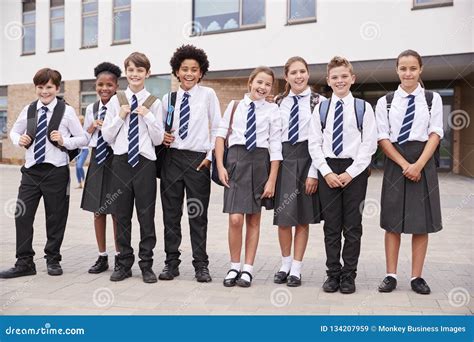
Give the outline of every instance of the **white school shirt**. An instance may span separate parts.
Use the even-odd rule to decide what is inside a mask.
[[[413,122],[408,139],[410,141],[419,141],[423,142],[427,141],[431,133],[435,133],[442,139],[444,134],[443,127],[443,110],[441,96],[434,91],[431,112],[431,116],[428,109],[425,96],[425,91],[419,83],[418,86],[412,93],[415,97],[415,113]],[[386,105],[386,97],[384,96],[379,99],[376,106],[377,137],[379,141],[385,139],[389,139],[392,143],[396,143],[398,138],[408,105],[408,94],[399,86],[394,95],[391,105],[390,113],[388,116]]]
[[[177,92],[172,128],[175,139],[169,148],[175,148],[181,150],[186,150],[206,153],[206,159],[212,162],[212,150],[214,149],[215,139],[221,116],[220,106],[219,101],[215,92],[212,88],[201,86],[197,84],[188,91],[190,95],[188,99],[190,110],[188,126],[188,133],[186,139],[181,139],[179,135],[180,119],[180,107],[185,91],[180,86]],[[162,103],[162,117],[163,126],[164,128],[168,109],[168,98],[169,94],[165,94]]]
[[[71,106],[66,105],[65,113],[60,123],[58,130],[61,134],[64,142],[63,145],[67,150],[71,150],[83,147],[87,145],[88,139],[81,126],[79,119],[76,115],[75,111]],[[57,167],[66,166],[69,162],[69,158],[68,153],[62,151],[51,143],[47,136],[45,148],[46,147],[44,163],[50,163]],[[27,113],[29,105],[23,108],[10,133],[10,138],[13,144],[19,146],[19,140],[22,134],[26,134],[27,128]],[[34,156],[34,148],[36,141],[34,141],[26,151],[25,156],[25,167],[28,168],[36,164]],[[55,99],[45,107],[48,107],[47,116],[47,125],[49,123],[58,100]],[[37,111],[44,106],[39,100],[37,103]],[[38,122],[42,113],[38,113]]]
[[[298,113],[298,142],[303,142],[308,140],[310,132],[310,123],[312,115],[311,110],[311,90],[309,87],[297,96],[302,96],[298,101],[299,112]],[[288,141],[288,134],[290,114],[294,103],[293,96],[297,95],[290,90],[288,96],[284,98],[280,104],[279,108],[282,124],[282,137],[281,139],[282,143]],[[317,168],[314,160],[309,168],[307,177],[318,178]],[[323,96],[319,95],[319,103],[327,99]]]
[[[92,103],[87,106],[85,116],[83,128],[87,135],[89,139],[89,141],[88,146],[93,148],[97,146],[98,132],[102,129],[99,127],[97,127],[92,134],[88,133],[87,131],[90,126],[95,119],[95,114],[93,110],[94,103]],[[107,108],[106,115],[108,110],[108,106],[110,103],[110,99],[109,102],[105,105],[104,106],[102,102],[103,101],[99,100],[99,105],[97,114],[101,112],[102,107],[105,106]]]
[[[364,115],[362,128],[362,135],[358,128],[354,105],[354,98],[350,92],[347,96],[342,99],[343,103],[343,149],[339,156],[335,155],[332,148],[333,136],[333,128],[335,109],[337,103],[340,99],[333,94],[331,98],[331,102],[327,117],[324,132],[321,131],[321,124],[319,112],[319,104],[315,107],[310,127],[309,148],[310,154],[317,167],[323,176],[333,172],[327,163],[325,158],[353,158],[353,163],[345,170],[353,179],[369,166],[372,156],[375,152],[377,147],[377,133],[375,117],[373,110],[370,104],[366,103],[366,109]]]
[[[150,160],[156,160],[155,146],[161,144],[164,136],[164,132],[160,118],[162,117],[162,109],[161,102],[158,98],[151,107],[149,112],[144,116],[138,114],[139,140],[139,154]],[[115,155],[122,155],[128,153],[128,132],[130,120],[130,113],[124,120],[119,116],[120,106],[117,95],[114,95],[107,105],[108,109],[102,127],[102,134],[105,140],[112,148]],[[135,94],[139,105],[138,106],[142,105],[150,94],[145,88]],[[130,105],[134,94],[129,88],[124,92]]]
[[[263,100],[253,101],[255,104],[256,128],[256,145],[260,148],[268,148],[270,156],[270,161],[282,160],[281,129],[281,120],[278,107],[275,103],[270,103]],[[228,142],[228,146],[239,145],[246,145],[245,133],[247,125],[247,117],[249,106],[252,101],[247,93],[239,103],[234,114],[232,128]],[[224,115],[220,121],[217,137],[226,138],[229,126],[231,113],[235,101],[231,101],[227,107]]]

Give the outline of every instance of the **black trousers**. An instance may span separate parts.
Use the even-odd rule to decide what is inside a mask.
[[[139,259],[140,257],[139,265],[141,269],[151,268],[153,264],[153,250],[156,244],[156,238],[154,218],[155,214],[156,194],[157,189],[156,180],[156,163],[140,155],[138,164],[133,169],[128,163],[128,154],[114,156],[112,163],[112,170],[114,174],[114,184],[113,189],[114,193],[110,197],[113,201],[114,208],[117,221],[117,242],[119,246],[120,253],[118,257],[118,263],[126,269],[130,269],[134,262],[134,251],[131,245],[131,237],[133,209],[135,203],[140,228]]]
[[[367,187],[368,175],[368,168],[356,177],[344,188],[330,188],[323,177],[319,172],[319,192],[324,220],[325,247],[327,260],[326,263],[328,276],[351,276],[355,279],[360,251],[362,232],[362,214]],[[333,159],[327,158],[328,164],[335,174],[342,174],[352,163],[352,159]],[[342,258],[345,264],[342,266],[340,260],[341,254],[341,232],[344,237],[344,244],[342,248]]]
[[[61,260],[60,248],[63,240],[68,214],[69,204],[69,165],[59,167],[46,163],[41,163],[33,166],[29,168],[21,167],[22,176],[18,196],[15,215],[16,235],[16,252],[17,264],[28,264],[33,262],[33,257],[35,253],[32,246],[33,236],[33,225],[36,213],[41,197],[43,197],[45,210],[47,241],[44,249],[46,261]]]
[[[179,248],[182,240],[181,227],[181,221],[183,210],[184,194],[186,190],[187,203],[193,259],[193,265],[196,269],[209,264],[206,248],[207,239],[208,209],[210,193],[210,170],[206,168],[196,171],[197,167],[206,157],[205,153],[170,148],[167,152],[164,165],[162,171],[160,187],[165,231],[164,241],[166,256],[165,264],[176,268],[180,263],[180,253]]]

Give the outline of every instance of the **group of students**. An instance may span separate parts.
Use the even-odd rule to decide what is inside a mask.
[[[386,155],[381,202],[381,226],[385,231],[386,275],[378,289],[389,293],[397,287],[397,267],[401,233],[412,234],[412,289],[419,294],[430,294],[430,288],[421,276],[427,248],[428,234],[441,230],[440,202],[435,160],[436,150],[443,135],[442,104],[440,95],[423,89],[420,77],[423,67],[420,55],[412,50],[403,51],[397,58],[396,71],[401,81],[398,89],[379,99],[374,113],[370,104],[353,96],[350,90],[356,79],[351,63],[343,57],[334,57],[327,66],[327,82],[333,91],[329,100],[310,90],[308,65],[302,57],[291,57],[284,66],[286,84],[284,93],[272,97],[275,75],[269,67],[258,67],[250,74],[247,93],[244,98],[231,101],[221,117],[219,101],[214,90],[199,84],[209,68],[206,52],[191,45],[178,47],[170,61],[172,72],[180,82],[179,90],[165,95],[161,101],[145,90],[145,80],[150,76],[150,61],[143,53],[133,52],[124,62],[128,88],[124,91],[117,90],[121,71],[118,66],[105,62],[95,68],[96,90],[100,99],[87,107],[83,128],[72,108],[56,97],[62,76],[55,70],[41,69],[33,78],[38,99],[23,109],[9,134],[13,143],[26,149],[18,200],[26,210],[15,215],[16,231],[16,265],[0,274],[0,278],[11,278],[36,274],[32,244],[34,218],[41,196],[45,202],[47,241],[44,251],[49,275],[62,275],[60,248],[66,224],[69,204],[69,161],[75,149],[89,145],[92,151],[80,208],[93,212],[99,256],[89,273],[101,273],[109,268],[105,241],[106,215],[112,214],[115,239],[115,266],[109,280],[120,281],[130,277],[135,257],[131,243],[132,215],[135,206],[140,227],[139,265],[145,283],[154,283],[158,278],[153,271],[153,250],[156,244],[155,209],[159,176],[164,229],[165,265],[158,279],[171,280],[179,276],[182,210],[185,192],[188,204],[199,200],[201,209],[198,215],[189,215],[193,263],[197,282],[211,282],[206,246],[211,178],[224,187],[223,211],[229,214],[229,235],[230,267],[222,282],[224,286],[251,287],[260,228],[261,208],[274,209],[273,224],[277,226],[281,253],[281,266],[274,276],[274,283],[295,287],[302,284],[302,263],[309,235],[309,225],[323,221],[327,274],[322,290],[329,292],[354,293],[362,235],[362,216],[372,156],[379,145]],[[241,260],[244,221],[246,225],[244,261]]]

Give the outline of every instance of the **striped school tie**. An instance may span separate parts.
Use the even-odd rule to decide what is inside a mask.
[[[298,116],[299,109],[298,100],[302,97],[297,95],[293,97],[294,103],[291,109],[290,114],[289,122],[288,139],[292,145],[296,144],[298,140],[299,134],[299,114]]]
[[[100,165],[105,161],[109,154],[107,142],[103,138],[101,130],[98,130],[98,135],[96,151],[95,159],[98,165]],[[102,106],[101,110],[98,116],[98,119],[103,121],[106,113],[107,107],[103,106]]]
[[[138,114],[134,112],[138,106],[137,98],[133,94],[132,99],[130,114],[130,118],[128,134],[128,140],[129,144],[128,149],[128,162],[133,168],[137,165],[139,161],[139,133],[138,118]]]
[[[188,133],[188,127],[190,115],[189,96],[191,95],[187,92],[185,92],[183,96],[183,97],[180,108],[180,118],[179,135],[181,139],[185,139],[187,137]]]
[[[256,124],[255,105],[252,101],[249,106],[247,118],[247,126],[245,134],[246,142],[246,150],[251,151],[255,150],[257,144],[256,143]]]
[[[47,130],[47,116],[48,108],[44,105],[40,110],[41,112],[37,127],[35,139],[34,153],[34,157],[37,164],[43,163],[45,159],[46,146]]]
[[[408,141],[408,140],[413,122],[415,113],[415,96],[413,95],[408,95],[408,99],[409,99],[407,108],[401,128],[397,140],[400,145]]]
[[[336,106],[334,118],[333,133],[333,137],[332,148],[335,155],[337,156],[342,152],[343,148],[343,104],[342,100],[339,100],[336,104]]]

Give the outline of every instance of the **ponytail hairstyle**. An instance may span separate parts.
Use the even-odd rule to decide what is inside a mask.
[[[299,56],[294,56],[290,58],[289,58],[285,64],[284,67],[284,72],[285,76],[288,76],[290,66],[295,62],[299,62],[303,63],[309,75],[309,70],[308,65],[304,58],[303,58]],[[277,96],[282,99],[288,96],[289,93],[291,89],[290,83],[286,82],[285,85],[284,93],[280,95]]]
[[[404,57],[408,57],[411,56],[416,58],[419,64],[420,68],[420,70],[423,66],[422,58],[418,52],[414,50],[409,49],[402,52],[398,55],[396,63],[396,67],[398,68],[398,66],[400,58]],[[423,88],[425,88],[420,75],[419,82]]]
[[[250,92],[250,86],[253,81],[257,75],[261,72],[263,72],[272,77],[272,85],[274,82],[275,78],[273,70],[271,68],[264,66],[259,66],[252,71],[249,77],[248,84],[248,88]]]

